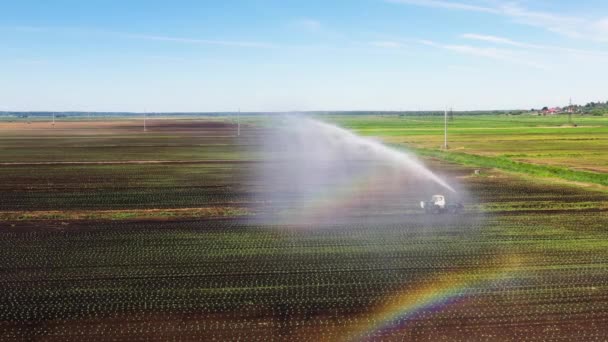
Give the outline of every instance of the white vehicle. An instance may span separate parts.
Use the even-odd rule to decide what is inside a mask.
[[[426,213],[440,214],[441,213],[448,212],[454,214],[458,213],[463,209],[463,205],[460,203],[448,203],[444,195],[433,195],[430,201],[421,201],[420,204],[421,208],[425,210]]]

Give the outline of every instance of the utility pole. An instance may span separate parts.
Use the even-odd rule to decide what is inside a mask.
[[[572,103],[572,98],[570,98],[569,103],[568,116],[569,124],[572,124],[572,114],[573,110]]]
[[[237,113],[237,136],[240,136],[240,107]]]
[[[448,143],[447,138],[448,140],[447,133],[448,133],[447,128],[447,118],[448,114],[447,107],[444,112],[444,149],[447,150],[448,148]]]

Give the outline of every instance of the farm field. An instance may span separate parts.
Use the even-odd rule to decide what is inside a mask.
[[[549,165],[593,173],[608,173],[608,160],[605,156],[608,149],[608,117],[584,116],[573,114],[573,121],[578,127],[569,126],[567,115],[542,116],[522,115],[454,115],[454,119],[449,121],[449,146],[451,151],[490,157],[501,157],[516,161],[541,165]],[[407,116],[387,115],[382,117],[362,116],[334,116],[331,120],[365,135],[380,137],[386,142],[423,148],[436,149],[443,145],[443,116]]]
[[[255,146],[268,130],[251,120],[236,138],[234,120],[225,118],[151,120],[145,134],[136,120],[58,122],[51,130],[48,123],[1,122],[0,131],[0,341],[124,340],[358,341],[449,340],[459,341],[584,340],[608,340],[608,194],[602,189],[590,189],[483,167],[481,175],[474,175],[473,168],[427,157],[423,160],[432,169],[469,190],[463,214],[430,216],[416,210],[420,196],[408,193],[381,212],[358,213],[309,226],[257,221],[267,207],[257,199],[264,188],[247,175],[264,157]],[[575,118],[580,127],[561,127],[557,117],[456,117],[451,130],[452,149],[491,158],[499,157],[541,165],[550,164],[603,177],[607,169],[608,125],[605,118]],[[395,145],[431,149],[442,143],[440,118],[333,116],[330,120]],[[293,210],[296,204],[287,200],[282,205]]]

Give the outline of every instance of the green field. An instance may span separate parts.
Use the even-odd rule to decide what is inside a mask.
[[[122,341],[177,340],[305,341],[414,340],[494,341],[547,340],[581,341],[608,340],[608,195],[604,189],[608,164],[608,117],[574,117],[578,127],[561,127],[566,117],[508,116],[457,116],[450,123],[450,152],[438,151],[443,139],[442,118],[427,116],[335,116],[324,118],[402,149],[418,151],[428,167],[458,182],[471,193],[462,215],[429,216],[417,210],[418,194],[407,194],[405,207],[391,206],[368,217],[356,213],[311,227],[256,221],[266,208],[258,202],[260,186],[248,176],[264,157],[257,147],[270,125],[257,118],[245,118],[241,136],[236,138],[233,118],[152,119],[146,134],[135,120],[58,122],[54,129],[46,123],[0,122],[0,341],[118,340]],[[293,201],[281,204],[297,210]]]
[[[605,154],[608,149],[608,117],[585,116],[573,115],[573,121],[578,127],[569,126],[567,115],[546,116],[526,115],[506,115],[454,115],[453,120],[448,121],[449,147],[450,151],[491,157],[502,157],[513,161],[541,165],[549,165],[579,171],[602,174],[598,177],[608,183],[608,161]],[[381,137],[385,142],[427,149],[439,149],[443,145],[444,121],[443,116],[410,116],[387,115],[382,117],[372,116],[334,116],[330,120],[365,135]]]

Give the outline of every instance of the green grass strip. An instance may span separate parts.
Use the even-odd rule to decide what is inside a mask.
[[[469,166],[491,168],[495,168],[508,171],[524,173],[538,177],[555,178],[559,178],[570,181],[593,183],[608,186],[608,174],[574,170],[562,167],[539,165],[514,161],[502,156],[493,157],[476,155],[458,152],[444,151],[430,149],[407,147],[421,156],[432,157],[438,158],[447,161]]]

